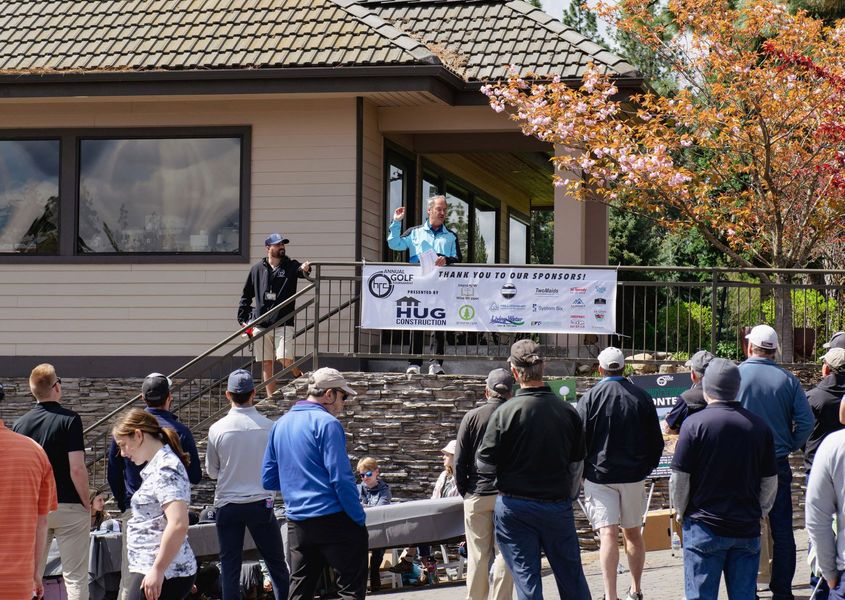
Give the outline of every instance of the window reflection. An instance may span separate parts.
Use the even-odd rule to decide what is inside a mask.
[[[475,235],[472,261],[478,263],[494,264],[496,261],[496,213],[494,209],[488,206],[476,202],[475,213],[476,218],[475,225]]]
[[[84,140],[80,141],[79,253],[237,253],[240,245],[240,208],[241,138],[197,138],[196,139]]]
[[[510,264],[527,264],[527,240],[528,228],[526,223],[511,217],[509,220],[509,260]]]
[[[447,209],[446,226],[450,229],[457,235],[463,258],[466,263],[469,259],[468,247],[469,217],[469,210],[468,193],[450,186],[447,190],[446,196],[448,208]]]
[[[393,219],[393,214],[397,208],[405,206],[405,201],[404,203],[406,184],[406,177],[404,169],[394,164],[389,164],[388,196],[387,225],[389,226]]]
[[[9,140],[0,142],[0,253],[58,254],[58,207],[59,185],[59,160],[60,148],[58,140]]]

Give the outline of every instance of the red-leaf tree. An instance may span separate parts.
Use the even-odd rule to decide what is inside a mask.
[[[646,91],[627,104],[619,100],[613,80],[592,67],[577,89],[534,74],[483,87],[494,111],[508,111],[525,133],[558,145],[553,161],[562,172],[580,174],[555,180],[576,199],[602,202],[648,214],[668,228],[696,228],[711,244],[739,266],[781,269],[807,267],[828,243],[841,237],[845,220],[845,84],[845,24],[833,29],[803,13],[793,14],[773,0],[750,0],[741,4],[722,0],[669,0],[668,9],[673,19],[656,20],[649,0],[622,0],[598,9],[620,29],[660,55],[672,67],[680,90],[667,97]],[[791,352],[791,294],[776,292],[776,308],[785,352]],[[789,274],[762,275],[770,283],[789,284]]]

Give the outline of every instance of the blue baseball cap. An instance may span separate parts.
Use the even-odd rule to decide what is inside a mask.
[[[275,245],[280,243],[287,244],[289,243],[289,240],[279,233],[271,233],[265,240],[265,246]]]
[[[227,391],[234,393],[244,393],[254,391],[254,384],[252,374],[244,369],[239,369],[232,372],[229,376],[227,386]]]

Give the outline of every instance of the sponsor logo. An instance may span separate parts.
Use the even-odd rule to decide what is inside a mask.
[[[586,315],[582,314],[572,314],[571,313],[570,318],[575,319],[585,319],[586,317]]]
[[[412,296],[405,296],[396,301],[396,323],[410,325],[446,325],[446,309],[441,307],[429,308],[420,306],[420,301]]]
[[[394,289],[394,285],[390,279],[382,273],[377,273],[368,278],[368,288],[372,296],[381,299],[389,297]]]
[[[594,304],[599,305],[606,305],[607,303],[607,299],[602,297],[598,297],[594,299]]]
[[[663,376],[659,376],[656,380],[657,385],[662,386],[666,386],[668,383],[673,381],[674,379],[675,378],[671,375],[661,375]]]
[[[579,318],[571,317],[569,323],[571,329],[586,329],[586,322],[583,318]]]
[[[492,303],[489,308],[489,309],[491,312],[495,312],[499,311],[499,305],[496,303]]]
[[[587,293],[587,288],[581,287],[570,287],[569,289],[569,293],[582,295]]]
[[[535,296],[554,296],[559,295],[559,290],[556,288],[550,288],[544,287],[546,288],[535,288]]]
[[[564,311],[564,307],[558,306],[552,306],[534,303],[532,306],[532,312],[543,312]]]
[[[511,299],[517,294],[517,290],[516,286],[512,283],[505,283],[501,289],[501,295],[506,299]]]
[[[477,284],[464,284],[459,286],[459,298],[469,300],[474,299],[478,299],[477,294]]]
[[[606,317],[606,311],[596,310],[593,314],[596,321],[603,321]]]
[[[543,322],[541,321],[531,321],[530,324],[532,326],[538,326],[542,325]]]
[[[596,292],[600,294],[602,294],[606,293],[607,289],[606,286],[596,286],[595,289]]]
[[[493,316],[490,321],[491,325],[492,324],[507,326],[520,326],[524,325],[524,320],[520,317],[512,315],[506,316]]]
[[[465,304],[459,308],[458,312],[458,316],[464,321],[468,321],[472,320],[475,316],[476,312],[473,306]]]
[[[585,305],[584,301],[580,298],[576,298],[572,301],[571,305],[574,307],[581,307],[585,306]]]

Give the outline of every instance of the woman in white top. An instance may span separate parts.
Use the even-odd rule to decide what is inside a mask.
[[[129,600],[183,600],[190,593],[196,572],[196,560],[187,540],[190,485],[186,469],[190,458],[182,449],[176,431],[161,427],[153,415],[140,409],[133,409],[120,417],[111,432],[122,455],[138,465],[148,464],[141,470],[142,484],[132,496],[131,505],[133,514],[127,525],[127,553],[130,573]]]

